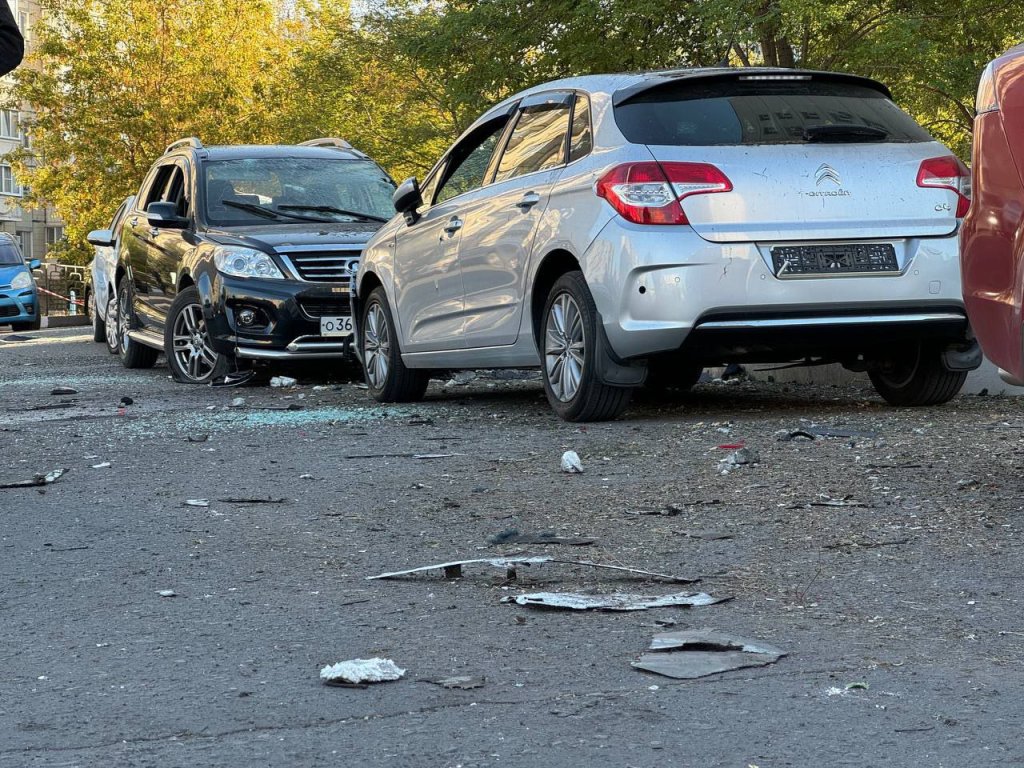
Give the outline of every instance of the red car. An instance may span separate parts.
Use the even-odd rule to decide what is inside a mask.
[[[1024,301],[1024,45],[1019,45],[990,63],[982,76],[978,89],[973,148],[973,199],[961,233],[961,270],[964,299],[973,329],[986,356],[1000,368],[1000,375],[1009,383],[1024,387],[1023,323],[1022,308]]]

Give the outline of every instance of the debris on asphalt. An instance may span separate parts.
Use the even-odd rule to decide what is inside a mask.
[[[438,685],[446,689],[469,690],[480,688],[484,686],[486,682],[486,678],[482,676],[451,676],[442,678],[428,679],[424,679],[421,681]]]
[[[285,502],[286,498],[273,498],[269,496],[265,498],[260,497],[250,498],[240,498],[232,497],[219,499],[218,501],[222,503],[247,504],[281,504]]]
[[[754,465],[760,463],[760,456],[757,451],[749,448],[741,448],[722,459],[719,463],[719,469],[721,474],[727,474],[738,467],[743,466]]]
[[[578,474],[584,471],[580,458],[575,451],[567,451],[563,453],[561,460],[561,471],[570,474]]]
[[[797,440],[806,440],[813,441],[816,439],[814,435],[802,429],[794,430],[793,431],[783,430],[776,433],[778,440],[782,442],[787,442]]]
[[[29,480],[0,484],[0,489],[10,489],[28,487],[34,487],[48,485],[53,483],[69,470],[66,469],[56,469],[44,474],[40,473],[35,474],[33,478]]]
[[[241,397],[237,397],[232,399],[230,406],[232,408],[239,408],[244,407],[245,403],[245,398]]]
[[[184,502],[184,506],[195,507],[209,507],[209,500],[205,499],[189,499]]]
[[[462,566],[480,564],[488,565],[494,568],[505,569],[508,580],[515,580],[517,576],[517,566],[522,565],[528,566],[550,563],[554,564],[573,565],[618,571],[653,578],[651,579],[673,583],[687,584],[699,582],[699,578],[688,578],[659,573],[628,567],[584,561],[562,559],[540,556],[471,559],[436,564],[366,577],[367,580],[390,579],[435,570],[442,570],[444,578],[460,578],[462,574]]]
[[[815,440],[819,438],[853,438],[876,439],[880,436],[873,432],[851,429],[844,429],[832,428],[814,425],[808,425],[791,431],[783,430],[776,433],[779,440],[785,442],[801,439],[806,440]]]
[[[129,396],[125,396],[120,399],[119,404],[121,406],[129,406],[134,404],[134,400]]]
[[[784,656],[786,652],[762,642],[712,630],[704,629],[655,634],[648,652],[632,663],[632,667],[677,679],[693,679],[742,668],[762,666],[774,663]]]
[[[448,458],[466,455],[459,453],[428,453],[424,454],[414,454],[410,457],[416,460],[430,460]]]
[[[228,373],[223,376],[211,380],[211,387],[234,387],[244,385],[253,379],[256,375],[256,370],[251,368],[250,369],[232,372]]]
[[[476,372],[471,370],[457,371],[444,385],[446,387],[465,386],[474,381],[477,377]]]
[[[573,546],[586,546],[593,545],[597,540],[590,538],[560,537],[549,531],[536,534],[523,533],[513,527],[488,538],[487,543],[491,545],[508,544],[568,545]]]
[[[161,590],[157,593],[160,597],[169,598],[175,597],[178,595],[174,590],[169,589],[165,590]]]
[[[199,435],[190,435],[186,438],[188,443],[201,443],[205,442],[209,439],[209,435],[205,434]]]
[[[398,680],[404,676],[406,670],[399,668],[392,660],[374,657],[370,659],[355,659],[336,663],[320,670],[320,679],[327,685],[357,685],[365,683],[374,683]]]
[[[97,464],[91,465],[91,468],[96,469],[108,468],[112,466],[110,461],[106,461]]]
[[[677,606],[689,607],[710,605],[728,601],[731,597],[716,598],[706,593],[680,593],[658,596],[623,593],[615,593],[608,595],[591,595],[575,593],[541,592],[506,598],[502,602],[514,602],[519,605],[547,609],[574,610],[635,611],[664,607]]]
[[[78,390],[70,387],[64,386],[57,386],[52,389],[50,394],[55,396],[60,395],[73,395],[78,394]]]
[[[273,388],[290,388],[297,385],[297,379],[285,376],[275,376],[270,379],[270,386]]]
[[[26,410],[33,411],[37,411],[61,409],[75,407],[77,401],[71,400],[63,400],[58,403],[44,404],[31,406]]]
[[[316,479],[313,474],[309,473],[304,473],[299,476],[299,479],[309,480],[313,480]]]
[[[866,507],[869,505],[855,500],[852,495],[847,495],[840,498],[834,498],[826,494],[820,494],[817,500],[810,502],[810,506],[831,507]]]

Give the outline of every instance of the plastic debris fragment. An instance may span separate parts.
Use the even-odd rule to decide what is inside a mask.
[[[729,601],[731,597],[716,598],[706,593],[680,593],[658,596],[618,593],[607,595],[593,595],[570,593],[541,592],[521,595],[507,599],[519,605],[541,608],[571,610],[635,611],[661,607],[678,606],[704,606]]]
[[[576,474],[583,473],[583,468],[579,455],[574,451],[566,451],[561,458],[561,471],[570,474]]]

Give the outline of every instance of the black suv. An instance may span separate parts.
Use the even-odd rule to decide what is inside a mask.
[[[205,146],[191,137],[172,144],[150,170],[126,216],[117,259],[116,279],[118,353],[126,368],[151,367],[162,350],[175,380],[190,383],[222,381],[252,368],[252,361],[343,356],[349,352],[352,336],[350,283],[366,240],[395,213],[390,199],[396,185],[378,164],[340,139],[318,139],[295,146]]]

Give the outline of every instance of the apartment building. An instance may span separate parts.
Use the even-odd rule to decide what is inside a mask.
[[[18,182],[9,165],[0,160],[0,231],[12,233],[19,239],[26,258],[45,259],[51,245],[64,238],[63,223],[52,208],[29,208],[22,204],[25,190]],[[31,114],[27,105],[23,105],[21,110],[0,109],[0,158],[22,146],[28,146],[28,140],[21,128],[23,121]],[[26,49],[30,49],[33,44],[33,26],[43,13],[38,0],[7,0],[26,42]],[[9,78],[0,79],[0,89]]]

